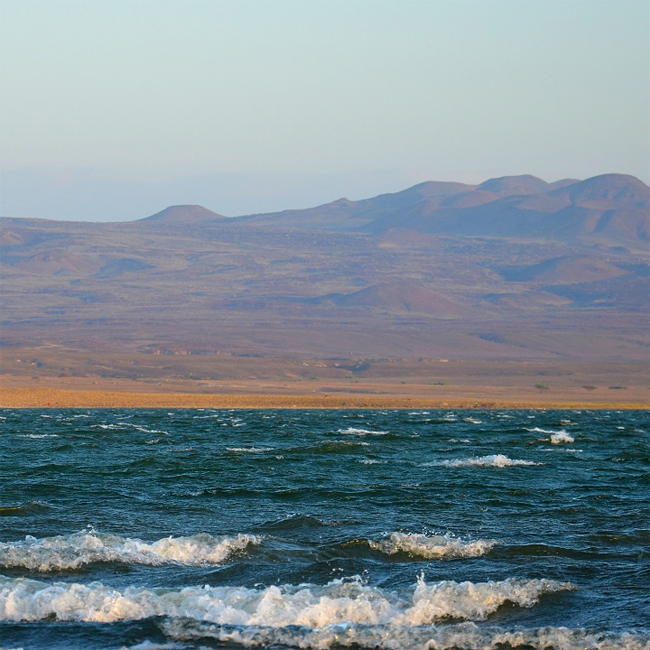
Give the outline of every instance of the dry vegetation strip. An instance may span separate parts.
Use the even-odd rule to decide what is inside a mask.
[[[396,396],[365,396],[340,394],[332,395],[241,395],[176,393],[172,394],[99,391],[83,391],[51,389],[0,388],[0,408],[209,408],[242,409],[270,408],[279,409],[338,409],[342,408],[369,409],[385,408],[392,409],[452,408],[497,409],[649,409],[650,403],[610,402],[604,403],[576,401],[572,402],[533,401],[453,400],[449,400]]]

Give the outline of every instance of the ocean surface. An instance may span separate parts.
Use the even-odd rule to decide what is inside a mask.
[[[0,648],[59,649],[313,648],[318,649],[637,649],[650,648],[649,413],[609,411],[89,410],[5,410],[0,410]]]

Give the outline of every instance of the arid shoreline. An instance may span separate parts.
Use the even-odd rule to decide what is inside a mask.
[[[177,408],[272,409],[435,409],[439,408],[468,409],[649,409],[650,404],[631,402],[551,401],[545,400],[438,399],[395,395],[354,395],[350,394],[322,395],[288,395],[152,393],[14,388],[0,388],[0,408]]]

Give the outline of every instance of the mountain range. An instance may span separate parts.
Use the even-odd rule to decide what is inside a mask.
[[[314,208],[228,218],[201,206],[174,206],[133,222],[98,223],[3,217],[0,221],[2,296],[0,344],[4,349],[51,346],[64,350],[145,355],[218,355],[324,359],[429,358],[648,362],[648,318],[650,303],[650,188],[633,176],[608,174],[584,180],[566,179],[551,184],[529,175],[490,179],[478,185],[449,182],[425,182],[402,191],[357,201],[341,199]]]

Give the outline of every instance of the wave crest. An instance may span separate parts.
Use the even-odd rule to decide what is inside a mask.
[[[516,459],[512,459],[502,454],[495,454],[479,457],[439,461],[424,464],[423,466],[466,467],[470,466],[491,467],[502,468],[516,466],[527,466],[542,465],[545,463]]]
[[[389,433],[386,431],[381,431],[373,430],[362,428],[349,427],[345,429],[339,429],[337,433],[348,435],[356,435],[360,436],[371,435],[386,435]]]
[[[400,553],[406,553],[411,556],[425,559],[446,558],[466,558],[479,557],[487,553],[497,544],[497,540],[487,540],[465,541],[448,533],[444,535],[431,535],[393,532],[385,539],[378,541],[369,541],[369,547],[389,555]]]
[[[153,589],[133,586],[121,591],[96,582],[90,584],[48,583],[23,578],[15,579],[0,577],[0,619],[14,621],[33,621],[51,618],[68,621],[109,622],[141,619],[155,616],[182,617],[224,625],[281,627],[296,626],[315,628],[344,624],[420,626],[447,619],[482,621],[507,602],[526,608],[534,607],[542,594],[575,588],[571,584],[542,579],[525,581],[510,579],[499,582],[475,583],[446,581],[428,585],[421,576],[410,594],[401,594],[366,585],[359,579],[333,581],[324,586],[304,585],[252,589],[241,587],[189,587],[179,590]]]
[[[243,550],[250,544],[258,544],[261,540],[258,536],[241,534],[231,537],[214,537],[205,533],[184,537],[167,537],[151,543],[136,539],[92,532],[83,531],[67,536],[58,536],[40,539],[30,536],[19,542],[0,543],[0,567],[19,567],[42,572],[62,570],[73,570],[88,564],[108,562],[117,562],[129,564],[158,565],[171,563],[193,566],[222,563],[230,554]]]

